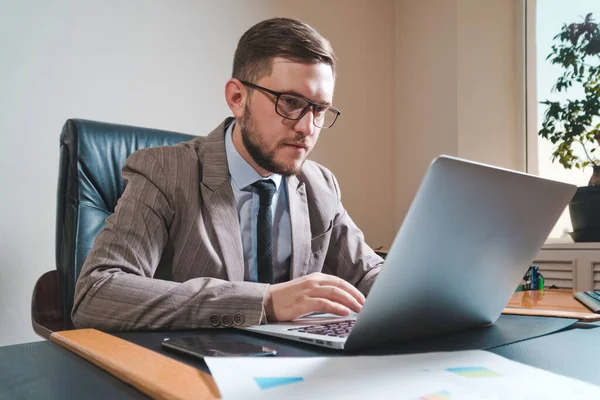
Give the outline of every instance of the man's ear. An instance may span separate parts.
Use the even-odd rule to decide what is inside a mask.
[[[230,78],[227,82],[225,86],[225,97],[227,104],[231,110],[235,118],[242,118],[244,114],[247,92],[244,86],[239,80],[235,78]]]

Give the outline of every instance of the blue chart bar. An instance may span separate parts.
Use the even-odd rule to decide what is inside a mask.
[[[275,387],[289,384],[303,381],[303,377],[254,377],[254,379],[262,391],[263,390],[273,388]]]
[[[472,378],[491,377],[495,377],[502,376],[502,374],[488,369],[484,367],[459,367],[457,368],[449,368],[446,370],[465,377]]]

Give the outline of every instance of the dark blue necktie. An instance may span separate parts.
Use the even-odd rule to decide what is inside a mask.
[[[257,263],[258,281],[264,283],[274,283],[273,264],[273,244],[272,233],[273,217],[271,207],[273,196],[276,190],[275,183],[271,180],[260,180],[251,185],[258,190],[259,198],[259,211],[257,221]]]

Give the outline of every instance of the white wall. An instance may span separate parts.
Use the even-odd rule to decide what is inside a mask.
[[[502,0],[459,0],[457,4],[457,75],[458,155],[465,158],[513,169],[525,170],[525,156],[524,117],[525,113],[523,72],[525,67],[524,62],[524,49],[519,43],[522,33],[518,24],[523,17],[521,11],[522,3]]]
[[[396,71],[396,156],[394,163],[396,182],[395,188],[396,206],[395,214],[397,226],[401,223],[420,184],[422,178],[431,160],[439,154],[457,155],[458,149],[457,80],[457,9],[455,0],[424,0],[417,2],[409,0],[399,0],[396,4],[396,41],[395,45]]]
[[[400,225],[425,172],[432,159],[442,153],[524,171],[524,121],[522,33],[519,22],[522,18],[522,0],[397,0],[396,5],[396,132],[394,168],[396,185],[395,192],[396,224]]]
[[[272,16],[297,17],[312,25],[331,41],[340,60],[335,103],[344,113],[335,128],[325,133],[312,158],[330,167],[339,179],[346,207],[374,246],[388,244],[395,228],[388,214],[392,207],[393,183],[391,164],[393,96],[393,0],[353,0],[350,7],[346,0],[310,1],[184,1],[108,0],[100,1],[64,0],[52,2],[26,0],[0,3],[0,184],[2,188],[0,215],[0,345],[39,340],[30,327],[30,304],[33,285],[42,273],[55,268],[54,233],[59,136],[64,120],[73,117],[84,118],[165,129],[205,135],[230,114],[223,98],[224,84],[230,75],[233,53],[239,37],[254,23]]]
[[[30,327],[30,296],[35,281],[43,272],[54,269],[54,231],[59,133],[66,118],[77,117],[180,131],[204,135],[229,114],[223,99],[223,85],[230,75],[233,52],[239,36],[254,23],[271,16],[291,16],[311,24],[332,42],[339,59],[335,104],[344,112],[334,129],[323,134],[312,158],[333,170],[341,184],[344,204],[373,246],[389,246],[431,159],[442,152],[515,167],[520,149],[514,127],[517,113],[513,98],[518,90],[510,71],[515,67],[515,23],[508,17],[515,12],[517,0],[485,0],[485,6],[476,0],[308,0],[302,1],[276,0],[118,1],[64,0],[53,2],[27,0],[19,2],[0,2],[0,183],[2,190],[0,213],[0,345],[39,340]]]

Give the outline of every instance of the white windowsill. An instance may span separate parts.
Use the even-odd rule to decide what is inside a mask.
[[[567,249],[578,250],[600,250],[600,242],[593,242],[577,243],[573,242],[570,238],[549,238],[545,243],[542,248],[546,250],[558,249],[562,249],[569,250]]]

